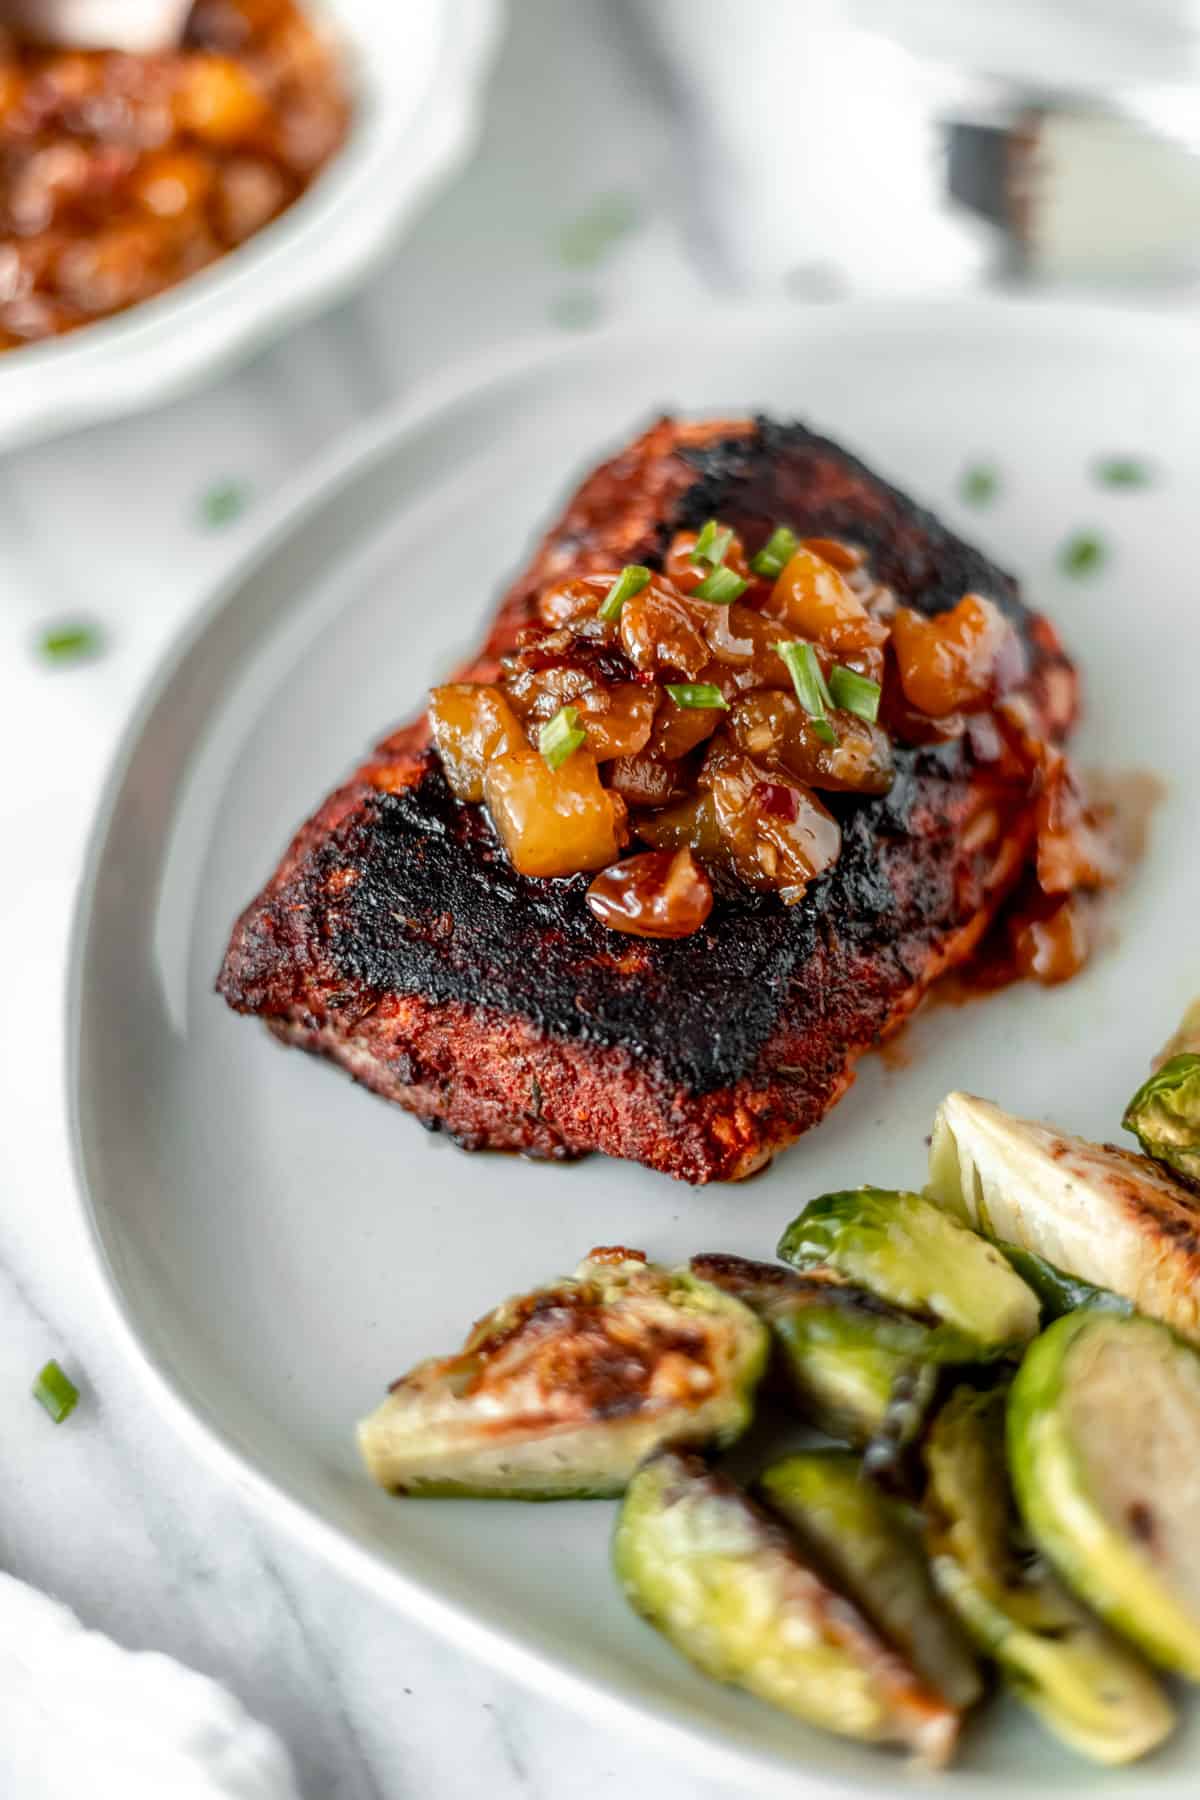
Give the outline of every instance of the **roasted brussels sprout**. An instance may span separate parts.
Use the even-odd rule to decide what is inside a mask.
[[[694,1456],[666,1450],[649,1460],[631,1480],[617,1522],[613,1550],[614,1569],[630,1604],[703,1672],[740,1687],[814,1725],[856,1739],[907,1745],[926,1763],[943,1764],[954,1746],[959,1715],[886,1644],[857,1608],[808,1566],[788,1534],[732,1483]]]
[[[766,1319],[778,1305],[792,1301],[807,1302],[827,1295],[832,1288],[844,1289],[850,1284],[836,1271],[822,1269],[803,1274],[777,1262],[768,1262],[723,1252],[695,1254],[688,1264],[693,1275],[737,1297]]]
[[[741,1302],[684,1271],[648,1265],[639,1251],[595,1249],[573,1276],[503,1303],[475,1325],[459,1353],[421,1363],[392,1386],[387,1399],[359,1428],[359,1442],[371,1474],[383,1487],[404,1494],[539,1499],[617,1495],[645,1455],[664,1444],[724,1445],[736,1438],[750,1421],[754,1390],[766,1364],[769,1341],[764,1325]]]
[[[1200,1186],[1200,1052],[1174,1054],[1139,1088],[1127,1106],[1123,1118],[1124,1128],[1136,1136],[1144,1152],[1190,1183]]]
[[[945,1364],[971,1362],[978,1354],[977,1346],[954,1331],[918,1320],[824,1267],[801,1274],[783,1267],[720,1254],[693,1257],[692,1272],[742,1299],[770,1325],[785,1386],[802,1414],[816,1429],[861,1448],[869,1446],[875,1467],[892,1463],[917,1433],[934,1395],[938,1370]]]
[[[1017,1499],[1034,1539],[1075,1592],[1154,1660],[1200,1681],[1200,1484],[1195,1476],[1200,1435],[1200,1357],[1163,1326],[1143,1318],[1081,1312],[1059,1320],[1029,1349],[1014,1383],[1008,1417],[1009,1457]]]
[[[979,1648],[995,1661],[1012,1692],[1032,1708],[1058,1737],[1094,1760],[1108,1764],[1126,1763],[1153,1750],[1173,1729],[1174,1713],[1161,1687],[1140,1659],[1078,1605],[1038,1558],[1031,1559],[1014,1534],[1015,1520],[1005,1465],[1003,1388],[984,1393],[962,1386],[939,1412],[923,1448],[930,1480],[926,1497],[927,1541],[935,1583]]]
[[[755,1486],[760,1499],[796,1533],[800,1543],[877,1628],[951,1705],[965,1709],[980,1698],[982,1687],[976,1662],[965,1636],[937,1594],[921,1544],[900,1507],[865,1476],[860,1459],[844,1450],[821,1449],[790,1455],[766,1469]]]
[[[810,1303],[785,1307],[772,1314],[770,1322],[781,1350],[792,1393],[808,1421],[828,1435],[862,1447],[876,1443],[884,1432],[896,1451],[915,1436],[933,1396],[934,1370],[925,1360],[933,1334],[929,1328],[854,1287],[817,1291]]]
[[[996,1245],[1006,1259],[1037,1296],[1041,1305],[1044,1324],[1085,1306],[1102,1310],[1125,1312],[1132,1310],[1131,1304],[1127,1299],[1064,1272],[1034,1253],[1005,1242]]]
[[[910,1310],[932,1314],[987,1348],[1023,1344],[1038,1331],[1038,1299],[996,1251],[919,1194],[870,1188],[828,1194],[811,1201],[785,1231],[777,1249],[782,1260],[801,1270],[826,1265],[868,1288],[883,1299]]]
[[[1034,1122],[1014,1118],[989,1102],[954,1092],[944,1100],[935,1120],[930,1153],[930,1197],[951,1215],[974,1226],[995,1241],[1035,1253],[1062,1272],[1129,1300],[1140,1312],[1162,1320],[1190,1338],[1200,1339],[1200,1200],[1144,1156],[1071,1137]]]

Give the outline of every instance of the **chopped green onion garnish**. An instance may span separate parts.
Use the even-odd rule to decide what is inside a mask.
[[[79,1391],[55,1360],[50,1360],[35,1377],[31,1392],[55,1423],[62,1423],[69,1415],[79,1400]]]
[[[577,750],[586,742],[587,733],[579,724],[578,708],[568,705],[563,707],[548,721],[541,726],[538,743],[539,751],[550,768],[555,771]]]
[[[988,505],[997,495],[1000,485],[1000,477],[996,466],[987,464],[975,464],[964,470],[960,486],[961,499],[967,504],[980,507]]]
[[[852,713],[870,722],[875,722],[878,716],[881,694],[881,686],[873,680],[838,664],[832,671],[829,680],[829,690],[835,706]]]
[[[583,211],[564,226],[557,236],[557,249],[562,262],[573,268],[592,268],[600,263],[613,245],[636,225],[638,217],[638,202],[634,195],[622,191],[597,195]]]
[[[1067,541],[1060,553],[1060,563],[1065,573],[1075,576],[1091,574],[1102,565],[1106,552],[1102,541],[1096,534],[1084,532],[1077,534]]]
[[[836,732],[827,715],[832,699],[813,646],[807,641],[776,642],[773,648],[786,664],[791,675],[798,700],[811,719],[814,733],[820,740],[828,744],[834,744],[838,741]]]
[[[594,290],[587,288],[572,288],[552,297],[547,310],[551,323],[563,330],[572,331],[584,331],[596,325],[604,311],[600,297]]]
[[[1103,485],[1121,488],[1137,488],[1150,485],[1153,479],[1152,466],[1141,460],[1127,455],[1099,459],[1093,466],[1095,477]]]
[[[691,593],[690,598],[720,605],[729,605],[745,591],[749,584],[729,568],[722,566],[713,569]]]
[[[219,527],[230,523],[238,517],[245,508],[249,497],[249,489],[247,485],[236,480],[229,479],[215,484],[201,497],[200,510],[203,522],[211,527]]]
[[[732,529],[720,527],[716,519],[707,522],[700,532],[691,555],[691,561],[697,566],[705,564],[713,568],[723,565],[732,541]]]
[[[651,571],[643,565],[626,565],[614,582],[599,610],[599,619],[611,622],[619,617],[626,601],[642,590],[651,580]]]
[[[39,636],[36,646],[39,655],[48,661],[59,664],[88,660],[98,655],[103,647],[103,637],[99,629],[90,623],[78,622],[47,627]]]
[[[728,704],[721,691],[715,684],[701,683],[685,684],[666,684],[666,692],[679,707],[687,709],[702,709],[711,708],[728,709]]]
[[[798,538],[789,528],[781,526],[776,529],[763,547],[751,561],[751,568],[755,574],[773,579],[779,575],[798,547]]]

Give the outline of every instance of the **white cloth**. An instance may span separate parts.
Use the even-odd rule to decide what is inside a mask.
[[[70,1609],[0,1572],[0,1688],[3,1722],[0,1738],[0,1791],[16,1800],[72,1800],[96,1790],[130,1800],[299,1800],[288,1757],[273,1733],[252,1719],[222,1686],[160,1653],[129,1653],[99,1632],[86,1630]]]

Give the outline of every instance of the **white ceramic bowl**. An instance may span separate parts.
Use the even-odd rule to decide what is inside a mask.
[[[165,294],[59,340],[0,355],[0,451],[161,402],[210,376],[294,324],[317,313],[349,288],[412,219],[433,188],[458,166],[472,144],[483,81],[499,34],[500,0],[308,0],[344,42],[356,109],[348,141],[307,194],[270,226],[216,264]]]

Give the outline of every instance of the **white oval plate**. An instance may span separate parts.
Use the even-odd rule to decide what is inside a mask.
[[[309,0],[344,46],[356,109],[347,142],[306,194],[280,218],[218,263],[164,294],[57,340],[0,355],[0,451],[164,402],[250,353],[284,329],[313,316],[349,289],[413,219],[438,183],[448,178],[471,148],[483,80],[499,34],[500,0]]]
[[[728,317],[598,339],[556,354],[514,357],[354,441],[280,507],[157,681],[126,739],[96,833],[78,921],[73,982],[71,1101],[87,1219],[123,1331],[165,1410],[222,1469],[240,1471],[265,1511],[364,1583],[549,1693],[675,1744],[760,1793],[944,1792],[880,1753],[820,1735],[696,1674],[626,1608],[607,1572],[610,1505],[395,1501],[369,1486],[357,1462],[352,1425],[418,1357],[455,1346],[468,1322],[503,1295],[569,1268],[593,1243],[632,1243],[665,1260],[716,1247],[764,1256],[802,1200],[831,1186],[919,1183],[932,1111],[945,1089],[961,1085],[1102,1137],[1116,1134],[1122,1104],[1200,978],[1195,882],[1200,819],[1195,760],[1194,496],[1200,489],[1200,416],[1189,402],[1200,339],[1185,323],[983,303],[910,308],[874,305]],[[357,758],[475,639],[488,606],[579,474],[661,408],[802,415],[853,446],[1017,569],[1080,657],[1089,694],[1084,756],[1174,774],[1144,866],[1118,909],[1116,941],[1081,979],[1057,991],[1013,990],[967,1009],[938,1008],[913,1028],[908,1068],[868,1058],[856,1087],[825,1124],[748,1186],[692,1191],[632,1165],[597,1159],[568,1169],[463,1154],[321,1064],[284,1050],[214,998],[213,981],[234,915],[270,870],[292,830]],[[1195,1796],[1200,1750],[1196,1715],[1150,1767],[1103,1776],[1062,1750],[1015,1708],[994,1707],[972,1732],[955,1786],[991,1800],[1101,1789],[1114,1796]],[[1105,568],[1086,582],[1058,572],[1061,541],[1076,527],[1099,529],[1111,549]],[[1105,451],[1151,456],[1156,485],[1128,493],[1097,486],[1090,464]],[[965,463],[994,459],[1003,485],[991,509],[970,514],[956,498]]]

